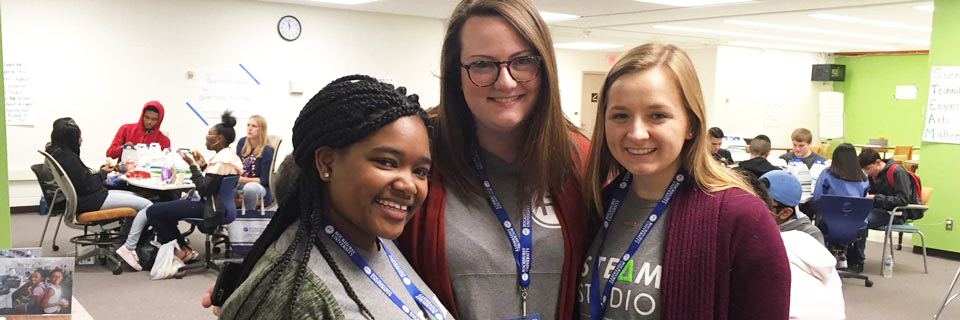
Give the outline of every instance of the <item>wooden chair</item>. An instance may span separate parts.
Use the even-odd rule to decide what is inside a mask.
[[[821,148],[818,146],[811,146],[809,149],[814,153],[821,154],[820,151]]]
[[[823,151],[821,152],[816,152],[819,154],[824,157],[831,160],[832,156],[830,146],[830,145],[826,143],[822,143],[819,149],[819,151]]]
[[[913,146],[895,146],[894,151],[892,158],[897,161],[912,160]]]
[[[70,239],[70,241],[78,246],[95,246],[94,250],[76,257],[77,260],[83,260],[95,256],[101,265],[106,265],[107,261],[112,262],[111,269],[114,275],[122,273],[122,264],[121,259],[114,251],[125,239],[120,235],[121,223],[116,223],[126,218],[136,216],[138,212],[134,208],[126,207],[101,210],[86,212],[81,215],[77,215],[78,196],[72,182],[60,164],[47,152],[38,150],[45,158],[45,162],[52,172],[56,183],[62,194],[66,199],[66,206],[61,222],[74,229],[83,230],[83,234]],[[59,227],[59,223],[53,238],[55,243]]]

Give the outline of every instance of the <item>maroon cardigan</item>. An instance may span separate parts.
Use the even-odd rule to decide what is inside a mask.
[[[431,176],[428,196],[423,205],[405,227],[403,233],[397,242],[400,249],[421,278],[429,286],[455,318],[460,318],[455,302],[447,261],[445,238],[445,209],[446,195],[442,178],[435,174]],[[569,176],[560,190],[551,189],[552,198],[559,203],[554,207],[561,227],[564,245],[564,260],[561,273],[561,290],[556,312],[558,319],[574,319],[578,280],[577,276],[584,260],[584,255],[594,235],[598,225],[596,219],[591,220],[582,197],[581,186],[581,178],[577,172]],[[571,133],[580,150],[580,163],[586,163],[586,156],[590,148],[589,142],[581,135]]]
[[[662,302],[662,319],[787,319],[789,315],[791,271],[779,231],[767,208],[759,198],[740,189],[730,189],[709,193],[701,191],[690,183],[683,187],[671,205],[669,225],[663,256]]]

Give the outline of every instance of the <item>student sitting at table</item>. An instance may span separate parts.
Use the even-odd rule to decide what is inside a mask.
[[[816,160],[826,161],[826,158],[810,150],[810,145],[812,142],[812,134],[807,128],[797,128],[791,135],[793,150],[782,155],[779,157],[787,162],[795,161],[793,160],[800,157],[809,170],[812,167]]]
[[[867,191],[866,198],[874,199],[874,205],[867,217],[867,227],[860,230],[858,241],[847,252],[849,270],[857,273],[862,272],[865,259],[865,246],[868,229],[872,229],[887,225],[890,219],[889,211],[899,206],[904,206],[910,204],[920,204],[922,199],[918,196],[917,185],[911,174],[894,160],[883,160],[875,149],[864,148],[858,156],[858,161],[862,169],[870,178],[870,185]],[[894,217],[893,224],[903,224],[908,219],[917,219],[922,218],[924,212],[915,210],[904,210],[903,215]]]
[[[131,123],[122,125],[118,130],[113,141],[107,151],[105,156],[116,159],[122,156],[122,150],[124,146],[132,146],[136,144],[141,144],[159,143],[162,149],[166,149],[170,148],[170,139],[159,130],[164,117],[164,107],[157,101],[149,101],[143,107],[140,119],[137,123]]]
[[[270,185],[269,174],[272,167],[273,156],[275,151],[267,142],[268,133],[265,118],[259,115],[254,115],[249,118],[247,125],[247,135],[239,140],[236,147],[237,155],[241,158],[243,165],[243,173],[239,180],[238,189],[243,199],[245,208],[252,209],[257,207],[258,200],[262,198],[264,207],[270,206],[273,200],[269,190]]]
[[[55,121],[50,143],[46,150],[61,166],[71,181],[77,194],[77,215],[81,215],[87,212],[115,208],[130,207],[139,211],[137,215],[129,225],[130,229],[126,245],[119,248],[117,252],[130,266],[139,271],[141,268],[133,251],[142,230],[146,224],[145,210],[151,206],[152,202],[129,191],[119,190],[106,190],[104,183],[107,176],[113,169],[110,165],[102,165],[97,173],[92,173],[83,163],[79,156],[82,141],[80,129],[72,118],[60,118]]]
[[[792,203],[800,199],[801,187],[798,180],[787,172],[778,170],[767,173],[765,179],[751,181],[759,197],[767,203],[774,219],[780,226],[781,235],[790,263],[791,274],[790,315],[789,319],[845,319],[845,305],[842,292],[842,283],[836,270],[836,260],[822,244],[823,236],[804,218],[794,219],[789,218],[794,213],[783,203]],[[785,214],[787,217],[783,223]]]
[[[775,221],[778,225],[781,232],[797,230],[808,234],[813,237],[822,245],[824,244],[824,238],[821,232],[806,216],[797,214],[796,208],[800,203],[802,192],[802,188],[798,179],[790,173],[780,170],[776,170],[766,173],[760,177],[760,181],[767,189],[768,197],[767,202]]]
[[[757,178],[772,170],[780,170],[771,164],[766,158],[770,152],[771,144],[769,138],[764,135],[759,135],[750,141],[749,147],[749,151],[751,155],[751,159],[741,162],[736,169],[742,172],[752,174],[754,178]]]
[[[713,157],[725,165],[729,165],[734,163],[731,153],[727,150],[721,148],[724,136],[723,132],[719,127],[713,127],[708,130],[710,139],[710,147]]]
[[[178,200],[160,203],[153,206],[147,211],[148,220],[157,233],[157,238],[160,243],[166,243],[173,240],[177,240],[181,248],[175,251],[175,256],[186,263],[195,259],[200,255],[197,251],[187,246],[177,227],[178,222],[186,218],[204,218],[203,211],[204,200],[218,193],[220,187],[220,183],[224,177],[240,175],[243,171],[242,161],[237,155],[236,151],[228,146],[235,140],[235,130],[236,120],[228,110],[221,117],[222,121],[211,128],[206,136],[206,149],[217,152],[208,164],[202,155],[196,151],[191,154],[183,152],[179,155],[189,164],[192,173],[191,180],[196,186],[196,190],[203,199],[199,201],[187,200]],[[217,203],[221,206],[234,204]]]

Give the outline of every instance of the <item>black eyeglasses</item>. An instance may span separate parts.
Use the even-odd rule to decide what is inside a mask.
[[[507,64],[508,72],[512,78],[518,82],[527,82],[535,79],[539,72],[542,59],[540,56],[522,56],[505,61],[480,61],[469,64],[461,64],[461,67],[467,70],[468,76],[473,84],[482,87],[487,87],[492,85],[496,82],[500,75],[501,65]]]

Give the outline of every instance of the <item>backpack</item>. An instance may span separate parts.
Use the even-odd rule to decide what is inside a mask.
[[[913,182],[913,186],[915,189],[917,199],[922,202],[922,186],[920,178],[914,173],[908,170],[903,170],[908,173],[911,178]],[[892,186],[896,187],[896,182],[894,178],[894,171],[899,167],[901,167],[901,165],[897,163],[893,163],[887,171],[886,177]],[[923,218],[923,212],[904,212],[905,216],[909,219],[913,220]],[[916,211],[914,210],[908,210],[911,211]]]

